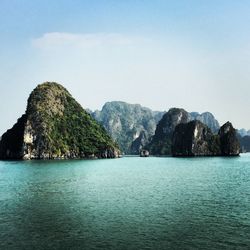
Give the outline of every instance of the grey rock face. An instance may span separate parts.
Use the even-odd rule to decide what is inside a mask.
[[[177,124],[182,123],[186,123],[192,120],[199,120],[205,124],[215,133],[217,133],[219,129],[219,124],[218,122],[211,113],[207,112],[200,114],[195,112],[189,113],[185,111],[185,113],[178,113],[177,108],[171,108],[166,116],[162,119],[165,112],[152,111],[137,104],[130,104],[123,102],[116,101],[112,102],[109,102],[104,105],[101,111],[96,111],[91,114],[108,132],[117,143],[125,154],[133,154],[137,155],[143,147],[151,151],[149,153],[160,155],[171,154],[171,141],[173,132]]]
[[[150,139],[154,134],[156,127],[157,123],[162,116],[164,112],[153,111],[138,104],[129,104],[124,102],[116,101],[111,102],[107,102],[103,107],[101,111],[96,111],[91,114],[93,118],[97,120],[107,131],[111,136],[119,145],[123,153],[128,154],[134,154],[138,155],[141,149],[148,143]]]
[[[192,120],[198,120],[200,121],[209,127],[213,133],[217,133],[218,132],[220,127],[219,123],[215,118],[212,113],[208,112],[203,112],[205,113],[200,114],[196,112],[191,112],[190,115]]]
[[[147,134],[144,130],[140,133],[139,137],[134,140],[131,145],[130,150],[131,154],[134,155],[135,155],[142,150],[144,146],[148,143],[148,139],[149,139]]]

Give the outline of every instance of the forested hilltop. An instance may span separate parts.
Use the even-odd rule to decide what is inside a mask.
[[[66,158],[83,158],[87,157],[110,158],[118,157],[119,151],[118,146],[112,139],[101,125],[89,115],[62,85],[54,82],[47,82],[37,86],[32,92],[28,99],[27,108],[25,113],[12,128],[3,135],[0,144],[0,158],[5,159],[43,159]]]

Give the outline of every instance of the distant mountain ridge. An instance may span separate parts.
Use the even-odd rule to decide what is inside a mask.
[[[238,133],[241,137],[250,136],[250,130],[247,130],[243,128],[244,129],[238,129],[237,131]]]
[[[192,120],[196,120],[200,121],[209,127],[213,133],[217,133],[218,132],[220,128],[220,124],[219,123],[215,118],[213,114],[209,112],[205,112],[200,114],[196,112],[191,112],[190,115]]]
[[[240,142],[241,147],[241,151],[244,153],[245,152],[250,152],[250,136],[248,135],[244,136],[243,137],[241,136],[238,137]]]
[[[89,110],[87,110],[107,131],[111,136],[119,145],[122,151],[126,154],[139,154],[140,150],[151,142],[156,132],[156,128],[158,123],[166,112],[164,111],[153,111],[150,109],[142,106],[138,104],[130,104],[125,102],[119,101],[114,101],[105,103],[101,111],[97,110],[93,112]],[[219,123],[211,113],[207,112],[201,113],[193,112],[189,113],[187,112],[188,121],[195,120],[199,120],[205,124],[214,132],[218,132],[219,128],[220,128]]]
[[[126,154],[139,154],[139,151],[148,143],[150,139],[155,133],[156,125],[161,118],[164,112],[156,111],[152,111],[151,109],[144,107],[139,104],[130,104],[125,102],[119,101],[113,101],[105,103],[101,111],[95,111],[91,113],[92,117],[98,121],[107,131],[111,136],[119,145],[122,151]]]
[[[221,155],[230,156],[234,156],[239,155],[240,150],[240,146],[236,131],[229,121],[217,130],[217,122],[211,113],[206,112],[201,115],[197,113],[188,113],[186,110],[178,108],[171,108],[162,118],[157,125],[156,131],[150,143],[145,148],[153,155],[170,155],[178,157],[189,156],[217,156]],[[211,131],[213,127],[215,132]]]

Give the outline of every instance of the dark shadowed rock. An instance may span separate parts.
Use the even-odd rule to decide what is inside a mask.
[[[190,122],[186,124],[179,124],[176,128],[173,135],[173,141],[172,152],[173,156],[229,156],[235,156],[239,155],[240,151],[240,146],[239,141],[237,137],[236,131],[233,127],[231,123],[228,122],[221,127],[217,135],[213,134],[209,128],[206,125],[199,121],[195,120]]]
[[[238,139],[237,136],[236,130],[235,130],[230,122],[226,122],[220,129],[219,132],[221,147],[221,154],[227,156],[232,156],[239,155],[240,151],[240,144]]]
[[[47,82],[36,87],[32,92],[28,100],[26,113],[20,118],[13,128],[7,131],[2,137],[0,144],[0,159],[39,159],[72,158],[83,158],[87,157],[102,158],[113,158],[118,156],[119,152],[118,147],[112,140],[101,125],[100,125],[81,107],[64,87],[56,83],[51,83]]]
[[[22,159],[23,155],[23,140],[25,127],[27,120],[27,115],[23,115],[11,129],[7,130],[7,132],[2,135],[0,143],[0,158],[3,159]]]
[[[217,135],[214,135],[208,127],[204,124],[197,120],[195,120],[185,124],[181,124],[177,125],[174,132],[173,137],[172,156],[209,156],[220,155],[220,141]]]
[[[168,112],[164,114],[162,118],[157,125],[155,133],[152,140],[146,147],[150,152],[150,154],[157,155],[169,155],[171,154],[172,142],[172,138],[175,128],[178,124],[190,122],[191,118],[189,113],[183,109],[177,108],[171,108]]]

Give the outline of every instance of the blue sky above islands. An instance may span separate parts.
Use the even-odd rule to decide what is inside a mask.
[[[25,110],[28,95],[36,85],[45,81],[55,81],[64,85],[85,108],[100,109],[106,101],[118,100],[141,104],[156,110],[166,110],[172,107],[182,107],[189,111],[211,111],[222,124],[229,120],[237,127],[250,128],[250,118],[248,110],[250,103],[250,35],[249,31],[250,15],[250,1],[242,0],[199,1],[131,0],[122,1],[94,0],[89,1],[77,0],[44,1],[32,0],[0,0],[0,98],[1,102],[0,109],[1,118],[0,129],[1,134],[12,125]]]

